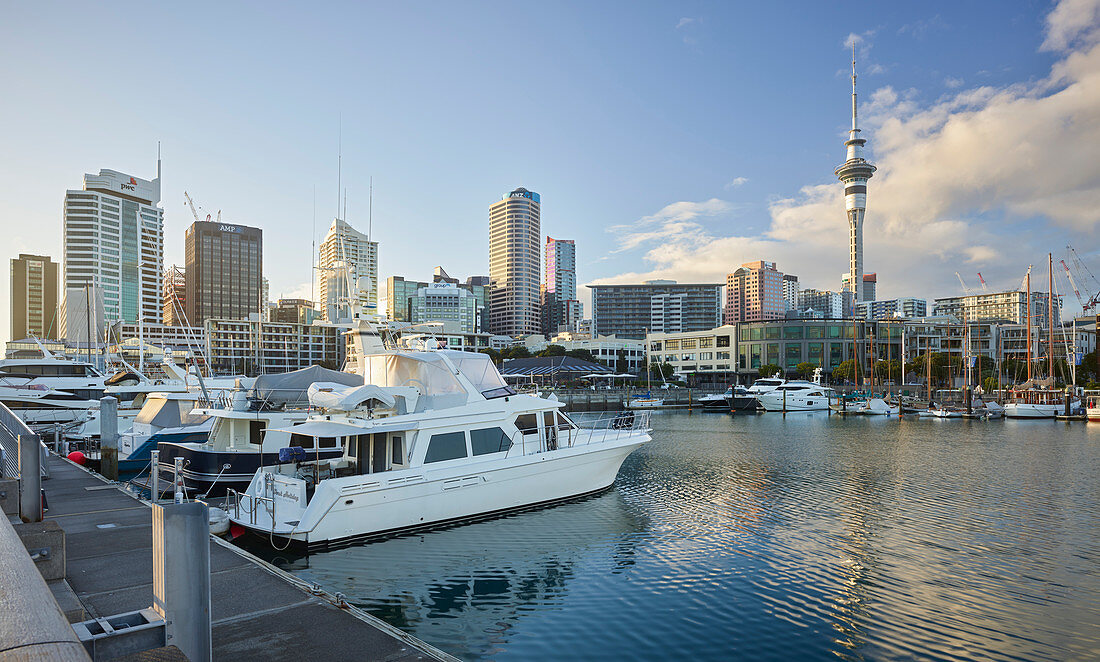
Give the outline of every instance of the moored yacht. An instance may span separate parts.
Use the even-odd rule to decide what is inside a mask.
[[[1058,389],[1033,387],[1009,391],[1009,400],[1004,406],[1004,414],[1008,418],[1052,419],[1066,410],[1065,394]],[[1080,405],[1079,400],[1072,400],[1070,404],[1070,410],[1076,410]]]
[[[633,450],[650,439],[645,412],[620,412],[600,418],[590,427],[580,427],[561,411],[561,401],[517,394],[503,379],[487,355],[454,351],[376,351],[360,354],[356,361],[366,385],[347,388],[320,386],[313,389],[311,404],[322,409],[300,425],[287,427],[282,431],[319,441],[333,437],[343,449],[340,458],[317,460],[303,445],[283,449],[296,461],[258,469],[243,494],[230,490],[227,505],[232,521],[261,534],[308,545],[384,535],[480,517],[574,498],[611,487],[623,461]]]
[[[757,400],[765,411],[808,411],[829,410],[830,399],[834,394],[833,390],[820,384],[803,380],[790,380],[772,390],[759,394]]]

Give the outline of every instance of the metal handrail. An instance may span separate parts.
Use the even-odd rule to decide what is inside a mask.
[[[577,430],[585,430],[590,432],[584,445],[595,443],[603,443],[609,440],[614,441],[624,436],[629,436],[639,431],[649,430],[650,417],[652,412],[624,410],[625,411],[601,413],[596,419],[578,420],[570,419],[573,425],[568,428],[568,443],[562,447],[560,443],[561,436],[557,434],[559,441],[558,448],[573,447]],[[510,454],[512,449],[516,447],[516,438],[518,434],[521,457],[528,454],[526,449],[527,437],[538,435],[538,427],[531,431],[518,430],[509,437],[510,444],[507,453]],[[566,429],[556,423],[558,433]],[[603,431],[597,442],[596,433]],[[539,448],[543,447],[540,441]]]

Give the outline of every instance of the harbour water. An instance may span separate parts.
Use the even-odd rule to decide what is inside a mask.
[[[254,549],[302,578],[339,592],[371,613],[463,659],[809,659],[1097,659],[1100,648],[1100,425],[1043,421],[898,420],[875,417],[841,418],[820,412],[788,415],[654,414],[654,439],[627,459],[612,490],[587,500],[504,518],[301,557]]]

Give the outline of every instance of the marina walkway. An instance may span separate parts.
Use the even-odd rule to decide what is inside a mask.
[[[358,610],[337,608],[331,595],[314,595],[271,566],[221,540],[210,537],[212,631],[214,659],[301,661],[305,659],[344,660],[452,660],[452,657]],[[44,519],[56,521],[65,531],[67,556],[66,578],[86,612],[83,618],[103,617],[145,608],[152,604],[152,535],[151,508],[108,482],[60,458],[49,457],[50,479],[44,482],[49,509]]]

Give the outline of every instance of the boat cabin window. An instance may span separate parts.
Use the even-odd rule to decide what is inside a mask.
[[[537,415],[532,413],[533,414],[522,414],[516,417],[516,426],[520,431],[521,433],[526,435],[537,434],[539,425]]]
[[[403,435],[399,434],[396,434],[391,436],[391,465],[404,465],[405,463]]]
[[[470,430],[472,452],[474,456],[494,453],[506,451],[511,447],[511,443],[507,436],[501,428],[497,427],[491,428]]]
[[[337,448],[337,437],[317,437],[318,444],[318,448]]]
[[[297,434],[291,433],[290,446],[293,447],[300,447],[304,449],[312,449],[314,446],[314,438],[307,435]]]
[[[425,464],[462,458],[467,457],[465,435],[464,431],[432,435],[424,460]]]
[[[558,430],[569,430],[576,427],[569,418],[565,416],[562,412],[558,411],[557,414]]]
[[[249,442],[254,445],[258,445],[262,444],[263,439],[266,429],[266,421],[258,420],[249,421]]]

